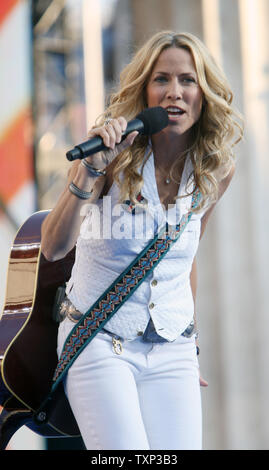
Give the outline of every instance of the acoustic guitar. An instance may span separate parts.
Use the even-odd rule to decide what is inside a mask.
[[[56,351],[58,324],[53,318],[52,312],[58,287],[63,286],[70,277],[75,255],[75,248],[68,253],[65,258],[54,262],[48,262],[40,251],[41,237],[41,224],[50,211],[38,211],[28,218],[18,231],[11,249],[7,277],[6,299],[0,321],[0,359],[1,365],[0,388],[0,449],[5,449],[12,435],[23,425],[44,437],[77,437],[81,435],[62,386],[59,386],[48,421],[43,423],[36,421],[35,415],[41,404],[48,394],[51,387],[53,374],[57,363],[57,355]]]

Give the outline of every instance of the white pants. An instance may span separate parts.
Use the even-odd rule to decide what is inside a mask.
[[[151,450],[180,450],[201,449],[202,434],[201,429],[201,406],[198,364],[194,339],[181,336],[173,343],[144,343],[140,337],[132,341],[124,341],[122,354],[118,355],[113,351],[111,335],[100,332],[81,353],[69,369],[65,383],[65,390],[82,435],[86,448],[92,450]],[[66,318],[60,325],[58,339],[58,353],[60,353],[66,337],[74,324]]]

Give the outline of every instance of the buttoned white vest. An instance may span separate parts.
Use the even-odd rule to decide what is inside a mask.
[[[144,205],[134,209],[128,204],[119,204],[119,186],[114,182],[106,196],[95,204],[89,204],[84,207],[86,213],[76,245],[76,257],[71,276],[66,289],[67,295],[77,309],[84,313],[126,268],[142,250],[153,236],[167,221],[171,226],[176,225],[191,206],[191,195],[177,200],[173,206],[166,211],[160,203],[155,176],[154,157],[152,152],[142,168],[144,183],[141,193]],[[173,244],[169,251],[152,272],[106,324],[105,329],[126,339],[133,339],[143,333],[151,317],[157,333],[169,341],[175,340],[186,328],[193,319],[194,305],[190,282],[190,273],[199,242],[202,212],[193,215],[179,240]],[[191,175],[193,168],[190,157],[187,156],[177,196],[182,196],[192,191],[193,183]]]

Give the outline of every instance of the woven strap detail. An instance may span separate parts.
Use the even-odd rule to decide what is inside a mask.
[[[130,296],[156,266],[168,251],[172,244],[176,242],[186,227],[191,217],[193,209],[197,206],[201,196],[200,191],[197,189],[193,192],[191,210],[181,218],[180,222],[171,233],[167,226],[156,236],[138,256],[90,308],[76,324],[68,336],[66,340],[54,374],[52,390],[57,386],[64,374],[88,343],[107,322],[111,317]]]

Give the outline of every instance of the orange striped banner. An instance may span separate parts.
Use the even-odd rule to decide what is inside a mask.
[[[32,131],[31,110],[26,108],[20,113],[1,137],[0,140],[0,194],[6,204],[10,201],[17,191],[26,183],[33,180],[33,161],[32,138]]]
[[[4,21],[8,15],[15,5],[19,3],[22,0],[2,0],[0,3],[0,28],[1,26],[1,25]]]

